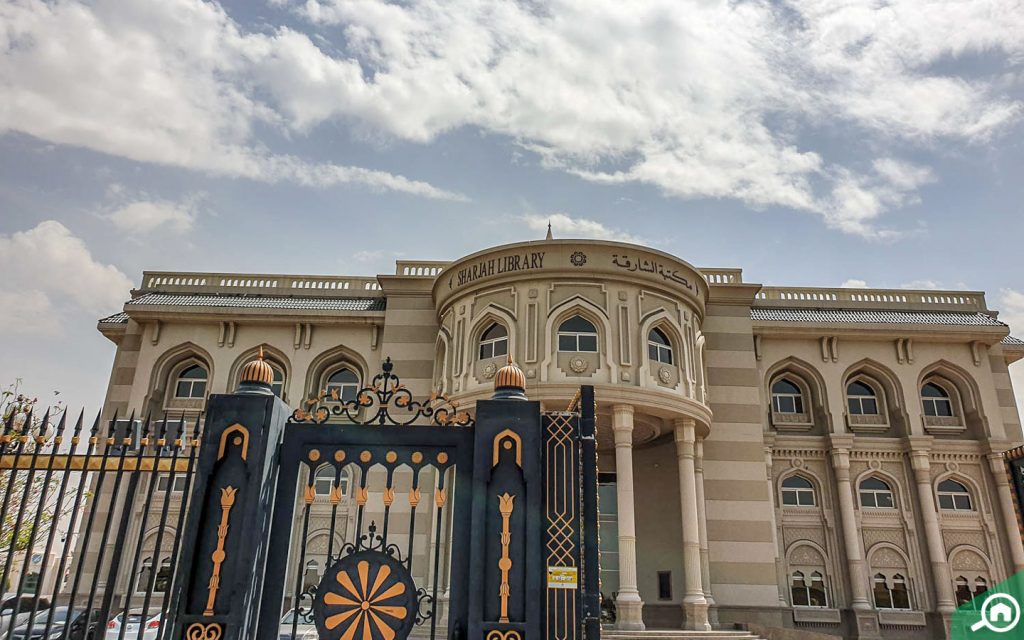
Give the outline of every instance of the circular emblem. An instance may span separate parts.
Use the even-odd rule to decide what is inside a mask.
[[[955,462],[949,462],[944,466],[948,472],[955,472],[959,471],[959,464]]]
[[[804,466],[804,462],[802,458],[794,458],[791,462],[792,467],[799,469],[803,467]]]
[[[585,372],[588,368],[589,364],[586,360],[582,358],[577,356],[572,358],[569,362],[569,366],[572,371],[576,373],[581,373]]]
[[[573,252],[570,256],[570,263],[577,267],[581,267],[586,264],[587,260],[586,254],[578,250]]]
[[[404,640],[410,633],[415,620],[417,604],[416,590],[409,572],[398,560],[378,551],[362,551],[345,557],[330,567],[318,586],[313,606],[314,620],[320,640],[339,640],[343,638],[355,640]]]
[[[666,384],[670,382],[671,377],[671,373],[667,367],[661,367],[658,372],[658,377],[661,382]]]
[[[496,365],[494,363],[490,363],[483,368],[483,374],[485,378],[490,379],[496,375],[497,369]]]
[[[881,462],[877,460],[871,460],[868,464],[869,468],[873,470],[879,470],[881,467]]]

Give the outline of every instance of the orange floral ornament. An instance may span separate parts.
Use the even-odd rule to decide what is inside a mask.
[[[415,616],[416,597],[415,588],[406,568],[396,560],[378,551],[363,551],[342,559],[331,568],[317,589],[317,595],[314,605],[314,618],[322,640],[404,640],[410,633]]]

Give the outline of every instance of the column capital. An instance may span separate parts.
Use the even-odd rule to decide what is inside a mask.
[[[909,453],[911,465],[919,482],[927,482],[931,480],[928,475],[931,466],[930,461],[930,453],[926,450],[913,450]]]
[[[848,449],[842,448],[833,448],[830,452],[831,458],[832,456],[833,467],[838,470],[840,469],[848,471],[850,467],[850,453]]]
[[[990,469],[995,479],[996,483],[1008,483],[1008,478],[1007,476],[1008,470],[1005,457],[1002,453],[991,453],[986,455],[989,463]]]
[[[621,403],[612,405],[613,416],[623,418],[627,416],[632,417],[636,411],[633,404]]]

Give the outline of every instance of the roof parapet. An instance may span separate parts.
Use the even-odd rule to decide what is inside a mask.
[[[891,289],[825,288],[793,287],[763,287],[755,297],[754,307],[804,308],[869,309],[879,309],[913,311],[933,311],[976,312],[989,313],[983,292]]]

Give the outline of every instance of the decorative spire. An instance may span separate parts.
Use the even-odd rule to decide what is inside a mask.
[[[549,220],[547,226],[547,231],[545,240],[552,240],[553,238],[551,224]]]
[[[525,393],[526,381],[525,373],[514,363],[510,353],[507,359],[507,364],[498,370],[495,375],[494,382],[495,392],[491,399],[527,400]]]

